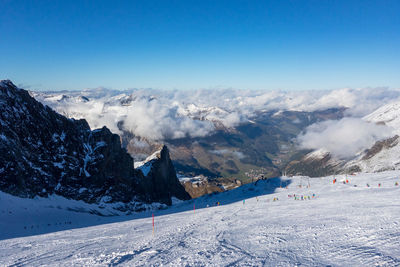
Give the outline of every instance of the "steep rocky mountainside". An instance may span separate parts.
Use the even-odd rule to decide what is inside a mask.
[[[111,133],[106,127],[92,131],[85,120],[79,120],[69,119],[55,112],[49,106],[44,106],[29,95],[27,91],[18,88],[9,80],[0,81],[0,190],[15,195],[24,197],[45,196],[54,193],[68,198],[80,200],[91,203],[132,202],[151,202],[155,201],[170,204],[172,196],[182,199],[189,199],[188,195],[182,193],[183,188],[177,179],[172,166],[162,160],[156,164],[161,169],[155,169],[150,176],[145,177],[141,172],[134,169],[133,158],[121,147],[120,136]],[[163,185],[167,179],[169,187],[160,187],[157,191],[153,191],[159,182]],[[149,186],[149,177],[154,187]]]
[[[172,196],[176,197],[180,199],[186,200],[191,198],[190,196],[181,185],[176,175],[176,172],[169,155],[169,152],[167,146],[163,145],[159,149],[150,156],[145,161],[141,163],[137,170],[141,172],[145,178],[143,181],[143,186],[146,192],[149,192],[150,199],[159,199],[166,203],[171,204],[171,198]]]

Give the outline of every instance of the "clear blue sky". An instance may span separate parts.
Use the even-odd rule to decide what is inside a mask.
[[[277,89],[291,90],[378,86],[400,87],[400,0],[358,1],[332,1],[326,0],[304,1],[299,0],[287,1],[184,0],[178,1],[161,0],[125,1],[59,1],[55,0],[45,1],[0,0],[0,79],[8,78],[19,84],[31,89],[55,90],[92,88],[101,86],[117,89],[135,88],[184,89],[208,88]]]

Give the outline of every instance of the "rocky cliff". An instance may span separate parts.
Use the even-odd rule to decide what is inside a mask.
[[[44,106],[29,95],[27,91],[18,88],[9,80],[0,81],[0,190],[15,195],[24,197],[45,196],[54,194],[91,203],[108,202],[121,202],[126,203],[134,201],[151,202],[155,201],[170,204],[172,196],[183,199],[187,199],[186,193],[173,174],[174,170],[170,161],[156,163],[151,174],[147,177],[134,170],[132,157],[122,147],[119,136],[111,133],[106,127],[92,131],[85,120],[79,120],[69,119],[55,112],[49,106]],[[169,159],[168,150],[165,149],[161,156]],[[149,187],[149,178],[153,181]]]
[[[169,155],[168,146],[162,145],[159,149],[145,160],[137,169],[144,176],[142,186],[143,184],[143,190],[147,192],[151,192],[149,196],[153,199],[160,199],[163,203],[171,204],[171,197],[173,196],[179,199],[187,200],[191,198],[184,188],[180,183],[176,175],[176,172]]]
[[[210,179],[206,177],[202,176],[198,176],[190,179],[183,179],[181,182],[186,190],[192,198],[196,198],[204,195],[218,192],[222,192],[236,188],[242,185],[242,184],[239,180],[235,179],[224,178]]]

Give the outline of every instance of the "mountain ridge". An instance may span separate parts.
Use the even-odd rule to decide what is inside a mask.
[[[134,169],[133,159],[121,146],[120,137],[104,127],[92,131],[85,119],[78,120],[66,118],[32,98],[28,92],[15,86],[10,80],[2,80],[0,84],[0,171],[1,175],[0,184],[0,190],[9,193],[25,197],[31,197],[38,196],[45,197],[54,193],[71,199],[82,200],[88,203],[110,203],[119,202],[126,203],[125,209],[140,210],[143,203],[158,202],[171,204],[171,196],[183,199],[189,199],[190,195],[168,191],[174,187],[166,188],[165,192],[155,195],[146,187],[146,179],[141,172]],[[177,181],[176,176],[168,176],[174,186],[184,188]],[[156,183],[159,177],[153,177]]]

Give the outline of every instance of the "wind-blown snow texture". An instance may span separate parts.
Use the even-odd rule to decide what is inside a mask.
[[[155,232],[153,237],[151,217],[139,218],[133,216],[126,221],[29,237],[25,237],[0,241],[0,265],[15,265],[116,266],[170,265],[185,266],[300,266],[400,266],[400,188],[394,184],[400,181],[400,171],[375,174],[362,174],[355,176],[349,176],[349,184],[343,184],[344,176],[337,176],[338,182],[333,185],[331,177],[310,179],[310,188],[306,187],[309,179],[300,177],[288,179],[284,178],[283,185],[289,182],[288,189],[275,188],[280,185],[279,179],[258,182],[230,191],[176,204],[169,209],[155,212]],[[292,194],[310,196],[310,200],[293,200]],[[8,221],[9,215],[2,213],[2,218]],[[221,202],[221,206],[214,206],[217,201]],[[107,220],[91,214],[100,220]],[[27,233],[31,230],[19,230]],[[195,203],[196,211],[192,211]]]

